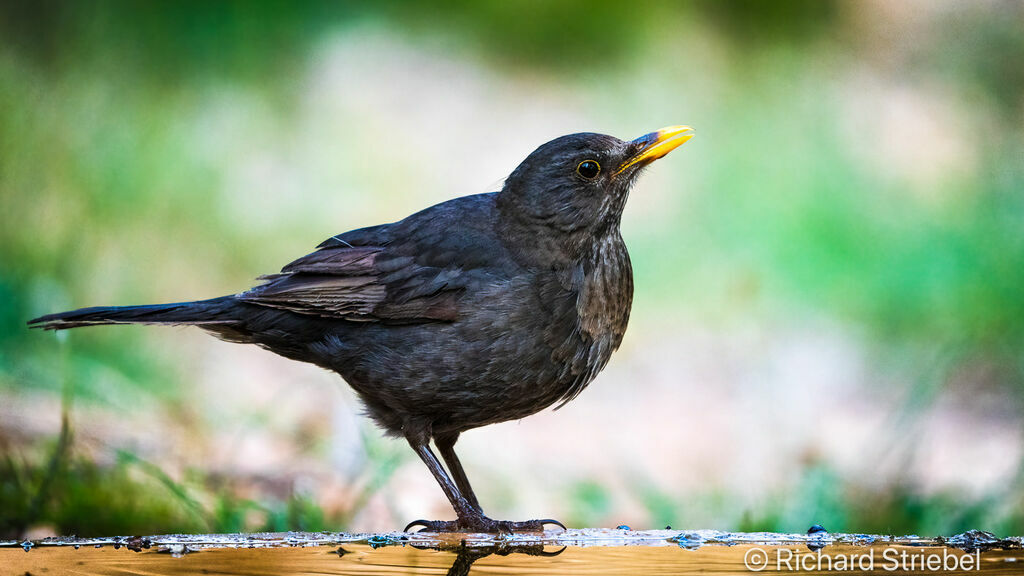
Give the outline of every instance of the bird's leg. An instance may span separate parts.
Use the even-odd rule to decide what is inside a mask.
[[[454,450],[454,446],[458,439],[459,434],[457,433],[439,436],[435,436],[435,443],[442,457],[462,496],[476,509],[482,511],[480,504],[470,484],[459,459]]]
[[[422,526],[426,532],[464,532],[509,533],[516,531],[543,531],[545,524],[554,524],[566,529],[559,521],[549,519],[520,522],[496,521],[484,516],[478,505],[474,505],[464,497],[429,447],[429,437],[425,434],[407,431],[407,440],[438,482],[457,514],[457,521],[439,521],[417,520],[406,526],[405,532],[414,526]]]
[[[484,518],[482,512],[463,497],[459,490],[430,448],[428,434],[407,433],[407,439],[411,446],[427,467],[446,495],[457,515],[458,520],[454,522],[434,521],[416,521],[406,527],[406,531],[413,525],[422,524],[432,531],[457,531],[459,524],[470,523],[475,520]],[[464,518],[470,522],[463,522]]]

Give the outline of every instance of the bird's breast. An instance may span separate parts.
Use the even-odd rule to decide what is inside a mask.
[[[617,235],[604,241],[596,243],[593,250],[577,263],[561,283],[571,285],[572,309],[565,315],[573,317],[570,325],[556,320],[551,324],[559,328],[550,331],[551,360],[558,366],[558,385],[561,389],[558,399],[563,403],[576,397],[604,367],[621,342],[629,319],[633,290],[631,266],[625,246]]]
[[[614,349],[618,347],[625,332],[630,314],[633,291],[632,269],[627,249],[618,233],[595,244],[593,251],[581,263],[583,275],[577,304],[581,332],[595,339],[610,339]]]

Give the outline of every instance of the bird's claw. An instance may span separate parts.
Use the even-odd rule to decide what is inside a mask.
[[[438,533],[443,532],[456,532],[457,530],[455,521],[433,521],[422,519],[418,519],[411,522],[404,528],[403,532],[409,532],[411,528],[418,526],[423,528],[422,532],[434,532]]]
[[[543,519],[535,521],[539,523],[542,531],[544,526],[550,524],[555,525],[559,527],[564,531],[568,530],[566,526],[558,520],[552,519]]]
[[[509,534],[520,532],[543,532],[546,525],[554,525],[559,527],[563,530],[568,530],[563,523],[553,519],[546,519],[515,522],[511,521],[496,521],[481,515],[477,517],[464,517],[454,521],[434,521],[419,519],[409,523],[403,531],[408,532],[415,527],[423,527],[417,532],[430,532],[434,533],[457,532]]]

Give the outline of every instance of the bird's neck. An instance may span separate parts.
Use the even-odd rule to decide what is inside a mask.
[[[497,203],[498,213],[495,224],[499,236],[520,263],[530,267],[560,270],[572,269],[585,262],[601,259],[607,254],[609,246],[621,247],[621,252],[625,253],[625,246],[621,237],[618,219],[604,221],[596,224],[567,227],[559,222],[529,214],[513,204],[504,204],[500,196]]]

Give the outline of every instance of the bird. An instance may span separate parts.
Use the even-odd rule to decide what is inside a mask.
[[[499,191],[459,197],[426,208],[399,221],[347,231],[324,240],[314,251],[284,266],[280,272],[259,277],[259,284],[240,293],[198,301],[150,305],[92,307],[42,316],[27,322],[31,327],[55,330],[107,324],[191,325],[229,342],[253,344],[290,359],[311,363],[339,374],[353,388],[369,415],[388,436],[404,438],[433,475],[456,513],[456,520],[415,520],[404,531],[504,533],[543,531],[547,525],[566,527],[555,519],[503,521],[486,517],[454,448],[461,434],[476,427],[522,418],[575,399],[605,366],[622,341],[629,319],[633,295],[632,266],[619,226],[630,189],[644,168],[695,136],[689,126],[670,126],[629,141],[589,131],[561,136],[539,146],[512,171]]]

